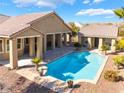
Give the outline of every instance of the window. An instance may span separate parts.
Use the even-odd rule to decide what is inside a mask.
[[[3,52],[3,40],[1,38],[0,43],[0,53]]]
[[[21,39],[17,39],[17,49],[21,49]]]
[[[9,40],[6,40],[6,46],[7,44],[6,49],[7,53],[9,50]]]

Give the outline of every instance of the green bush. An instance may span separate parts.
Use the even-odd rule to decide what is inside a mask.
[[[114,64],[117,65],[117,68],[120,68],[118,67],[124,64],[124,57],[122,56],[117,55],[117,57],[116,55],[113,59]]]
[[[74,42],[74,47],[80,48],[81,46],[81,44],[77,42],[75,44]]]
[[[124,38],[120,39],[122,40],[117,41],[116,46],[115,44],[116,50],[122,51],[124,48]]]
[[[109,70],[104,73],[104,78],[109,81],[114,81],[112,82],[118,81],[119,78],[118,73],[117,71]]]
[[[106,52],[105,53],[105,55],[108,49],[109,51],[109,46],[105,44],[102,45],[104,46],[101,46],[102,51]]]

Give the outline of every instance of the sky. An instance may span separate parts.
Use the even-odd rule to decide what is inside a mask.
[[[0,14],[3,14],[13,16],[29,13],[38,12],[43,12],[54,11],[66,22],[72,22],[89,23],[108,22],[117,22],[121,21],[113,12],[113,10],[122,7],[124,7],[124,0],[0,0]]]

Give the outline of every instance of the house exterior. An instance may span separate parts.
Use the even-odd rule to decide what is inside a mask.
[[[67,39],[68,37],[71,42],[71,30],[58,15],[54,12],[51,12],[47,13],[38,13],[26,14],[18,16],[10,17],[11,16],[0,15],[0,60],[8,60],[9,58],[11,68],[14,69],[17,67],[18,67],[18,58],[26,54],[30,56],[31,57],[43,57],[43,55],[46,51],[50,49],[54,49],[57,47],[61,47],[65,45],[69,42]]]
[[[117,39],[118,41],[118,37],[119,27],[117,25],[107,24],[93,24],[84,26],[80,29],[79,36],[79,41],[83,47],[86,47],[90,49],[99,48],[97,49],[101,50],[101,46],[103,46],[103,44],[107,44],[108,45],[110,50],[113,52],[115,51],[115,46]]]

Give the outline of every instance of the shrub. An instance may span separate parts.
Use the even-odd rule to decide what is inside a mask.
[[[113,58],[113,60],[114,64],[117,65],[117,68],[120,68],[118,67],[124,64],[124,57],[122,56],[118,56],[120,55],[116,56]]]
[[[116,42],[115,47],[116,47],[116,51],[123,51],[124,47],[124,38],[120,39],[120,40]]]
[[[105,44],[102,46],[101,47],[102,51],[106,52],[105,53],[105,55],[108,49],[109,51],[109,46]]]
[[[67,81],[68,87],[69,88],[73,88],[73,80],[69,80]]]
[[[75,44],[74,42],[74,47],[79,47],[77,48],[81,47],[81,44],[77,42]]]
[[[79,50],[81,48],[81,44],[77,42],[73,44],[75,45],[73,46],[77,49],[75,50]]]
[[[104,78],[109,81],[115,81],[113,82],[118,81],[119,75],[118,77],[118,72],[117,71],[109,70],[104,73]]]

